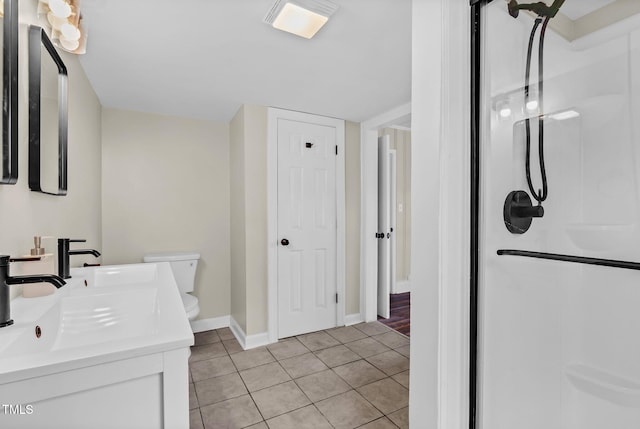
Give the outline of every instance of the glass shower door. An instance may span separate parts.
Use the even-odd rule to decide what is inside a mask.
[[[560,6],[559,13],[512,2],[488,1],[482,8],[481,89],[479,287],[478,427],[485,429],[640,429],[640,175],[640,2],[565,0],[546,3]]]

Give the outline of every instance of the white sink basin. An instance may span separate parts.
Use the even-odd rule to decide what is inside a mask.
[[[84,346],[85,345],[134,337],[142,337],[158,333],[158,319],[160,315],[159,309],[158,290],[154,288],[145,288],[123,292],[94,294],[93,295],[66,297],[61,300],[59,333],[55,343],[53,349]]]
[[[155,264],[133,264],[129,265],[109,266],[98,267],[91,269],[73,269],[71,273],[73,277],[81,277],[86,280],[89,287],[107,287],[127,285],[151,285],[158,281],[158,266]]]
[[[105,355],[122,358],[147,352],[188,347],[193,344],[193,336],[170,267],[167,263],[92,267],[71,270],[72,278],[52,295],[38,298],[28,298],[18,297],[11,302],[11,314],[15,325],[0,329],[0,383],[34,376],[29,372],[36,369],[38,374],[58,371],[70,363],[87,365],[96,360],[104,360]]]

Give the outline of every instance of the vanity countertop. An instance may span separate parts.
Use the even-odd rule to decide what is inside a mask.
[[[26,379],[133,357],[190,347],[195,342],[169,263],[150,263],[80,268],[72,269],[67,284],[50,295],[36,298],[18,297],[11,301],[11,315],[15,324],[0,329],[0,385]]]

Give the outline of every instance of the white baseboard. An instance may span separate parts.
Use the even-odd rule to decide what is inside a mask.
[[[242,348],[246,350],[246,335],[235,319],[231,315],[230,320],[230,324],[229,326],[232,332],[242,347]]]
[[[228,316],[224,316],[213,318],[195,320],[190,322],[192,330],[194,333],[227,327],[231,326],[230,325],[230,316],[226,315]]]
[[[230,316],[230,322],[229,326],[232,332],[244,350],[251,349],[270,344],[268,332],[258,333],[260,334],[246,335],[246,334],[232,316]]]
[[[262,332],[264,333],[255,334],[247,336],[246,339],[245,349],[251,349],[259,347],[270,344],[269,336],[268,332]]]
[[[353,314],[345,315],[344,320],[345,326],[348,326],[360,323],[364,320],[361,314],[359,313],[355,313]]]
[[[404,280],[406,281],[397,281],[396,283],[395,292],[393,293],[403,293],[410,292],[411,288],[411,284],[409,280]]]

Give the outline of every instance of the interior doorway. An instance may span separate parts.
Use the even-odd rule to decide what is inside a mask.
[[[378,231],[377,235],[378,241],[378,261],[377,312],[378,316],[386,319],[390,317],[390,302],[391,284],[394,279],[394,273],[392,273],[392,267],[391,242],[394,235],[393,231],[392,218],[393,207],[392,200],[393,187],[392,183],[394,179],[391,165],[392,161],[392,156],[390,146],[391,135],[382,133],[378,139]]]
[[[409,284],[411,248],[411,133],[409,119],[401,125],[391,125],[379,130],[378,153],[378,223],[379,229],[378,274],[378,320],[390,327],[406,335],[410,333],[410,289]]]
[[[410,104],[406,104],[362,124],[362,209],[361,276],[362,280],[361,297],[361,312],[364,320],[369,321],[378,319],[378,315],[387,320],[392,317],[390,304],[391,295],[410,292],[411,230],[411,169],[411,115]],[[402,324],[407,325],[409,312],[405,311],[404,316],[407,320]]]

